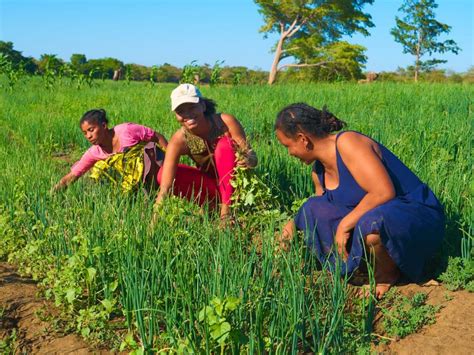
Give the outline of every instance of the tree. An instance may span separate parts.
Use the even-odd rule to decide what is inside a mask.
[[[14,46],[12,42],[0,41],[0,54],[7,57],[11,63],[13,68],[17,71],[21,67],[28,73],[32,74],[37,70],[37,66],[32,57],[24,57],[20,51],[13,49]]]
[[[263,15],[265,24],[259,30],[267,35],[274,32],[279,33],[279,39],[274,49],[275,54],[267,82],[271,84],[275,81],[278,70],[287,67],[310,67],[325,66],[336,60],[335,54],[342,52],[329,49],[344,35],[350,35],[356,32],[368,35],[367,27],[373,27],[370,15],[362,11],[364,4],[372,4],[374,0],[255,0],[256,4],[260,7],[259,12]],[[288,57],[294,57],[298,63],[278,67],[281,60]],[[356,63],[358,54],[351,60]],[[358,53],[357,48],[350,52]]]
[[[70,58],[70,61],[71,67],[79,73],[84,73],[84,66],[87,62],[87,59],[85,55],[83,54],[72,54]]]
[[[49,71],[53,72],[57,75],[65,63],[64,62],[54,54],[42,54],[37,64],[38,64],[38,69],[41,74],[44,74]]]
[[[430,56],[434,53],[439,53],[452,52],[457,54],[460,50],[455,41],[450,39],[440,42],[436,40],[441,34],[450,32],[451,27],[436,20],[434,10],[438,6],[434,0],[406,0],[398,10],[406,14],[402,21],[399,17],[396,17],[396,27],[392,28],[391,33],[394,37],[396,42],[402,44],[404,53],[408,53],[415,56],[414,78],[417,82],[420,70],[431,68],[437,64],[446,62],[446,60],[432,59],[422,62],[421,58],[427,54]]]
[[[174,66],[168,63],[164,63],[164,64],[158,67],[157,74],[157,81],[160,82],[169,82],[178,83],[181,76],[181,69]]]
[[[108,58],[96,59],[91,59],[86,62],[83,66],[85,73],[95,78],[103,78],[112,79],[113,77],[114,71],[120,68],[125,68],[123,62],[115,58],[107,57]]]

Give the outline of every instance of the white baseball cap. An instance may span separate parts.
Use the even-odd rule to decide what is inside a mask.
[[[171,105],[172,111],[175,111],[178,106],[185,103],[198,103],[202,95],[198,88],[191,84],[185,83],[180,85],[172,91],[171,96]]]

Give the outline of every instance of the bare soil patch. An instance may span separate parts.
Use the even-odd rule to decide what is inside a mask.
[[[428,298],[427,303],[434,305],[443,305],[436,317],[436,323],[423,327],[419,332],[409,335],[405,338],[376,346],[374,350],[378,353],[391,354],[474,354],[474,318],[473,314],[474,306],[474,293],[463,291],[452,292],[447,290],[441,285],[432,282],[430,286],[422,286],[415,284],[410,284],[402,286],[397,286],[403,295],[410,297],[419,292],[423,292],[428,294]]]
[[[5,263],[0,263],[0,339],[7,339],[16,329],[16,339],[12,347],[16,353],[22,353],[33,354],[37,353],[46,354],[52,354],[57,353],[66,354],[71,353],[75,354],[106,353],[102,351],[96,351],[90,348],[81,338],[74,334],[61,334],[53,329],[52,325],[46,321],[39,318],[38,313],[45,309],[51,309],[51,304],[41,298],[37,297],[38,288],[33,280],[19,276],[12,265]]]
[[[41,319],[37,314],[43,310],[52,308],[51,304],[41,298],[37,297],[38,288],[33,280],[19,276],[12,265],[5,263],[0,263],[0,339],[7,339],[16,328],[16,339],[14,347],[16,353],[40,354],[52,354],[56,353],[67,354],[104,354],[109,352],[102,350],[93,349],[78,336],[74,334],[63,334],[54,329],[50,323]],[[417,333],[386,344],[379,344],[372,349],[375,353],[392,354],[474,354],[474,294],[466,291],[452,292],[447,290],[442,286],[432,283],[431,287],[412,284],[397,286],[403,295],[412,296],[419,291],[429,294],[427,303],[435,305],[443,305],[436,317],[436,323],[425,327]],[[375,327],[377,329],[381,320],[377,316]]]

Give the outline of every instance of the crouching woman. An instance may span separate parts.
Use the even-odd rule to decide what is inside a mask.
[[[282,247],[288,247],[288,243],[293,237],[295,229],[304,231],[306,242],[322,263],[329,262],[333,267],[338,260],[342,262],[342,272],[349,275],[358,268],[364,256],[364,248],[375,257],[376,296],[380,298],[403,274],[416,282],[422,277],[423,266],[440,245],[444,234],[445,224],[443,209],[432,191],[389,150],[369,137],[354,131],[337,132],[345,126],[344,122],[325,110],[319,110],[303,103],[297,103],[286,107],[278,114],[275,125],[277,140],[287,148],[289,154],[308,164],[313,164],[312,175],[316,196],[309,198],[300,209],[295,218],[286,225],[281,239]]]
[[[104,178],[119,186],[126,192],[130,191],[141,181],[156,185],[158,171],[163,158],[167,142],[164,136],[147,127],[132,123],[125,123],[109,128],[105,110],[101,109],[94,109],[85,113],[79,123],[84,136],[92,145],[83,155],[80,160],[73,165],[69,173],[62,177],[58,184],[53,187],[53,192],[62,189],[74,182],[92,168],[91,177],[97,180]]]
[[[226,220],[230,215],[231,196],[234,190],[231,184],[235,166],[255,167],[257,163],[257,158],[247,141],[243,127],[235,117],[229,114],[216,112],[216,106],[215,102],[202,96],[198,88],[191,84],[181,84],[171,94],[172,108],[177,120],[181,126],[170,139],[164,164],[158,175],[160,190],[156,200],[156,206],[160,205],[165,197],[171,193],[191,200],[201,205],[208,201],[213,207],[220,203],[220,213],[221,219]],[[188,156],[195,162],[196,167],[179,164],[181,156]]]

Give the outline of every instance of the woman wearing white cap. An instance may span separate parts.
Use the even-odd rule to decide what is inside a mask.
[[[198,88],[191,84],[180,84],[171,94],[172,109],[182,127],[173,135],[168,145],[164,164],[158,176],[160,191],[157,197],[156,204],[160,204],[169,193],[182,196],[201,204],[207,201],[213,205],[217,203],[221,204],[220,214],[222,219],[229,216],[233,188],[230,183],[234,169],[238,165],[250,167],[256,167],[257,159],[255,154],[248,144],[243,128],[239,122],[234,116],[224,113],[216,113],[216,103],[209,99],[203,98]],[[197,168],[179,164],[180,157],[187,154],[196,163]],[[236,151],[243,152],[241,161],[236,160]]]

